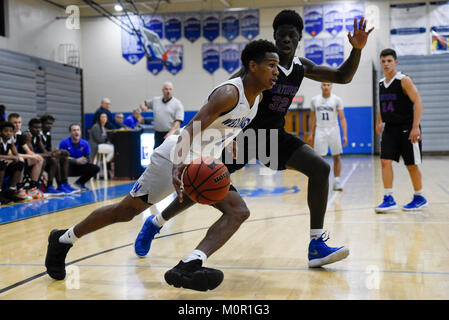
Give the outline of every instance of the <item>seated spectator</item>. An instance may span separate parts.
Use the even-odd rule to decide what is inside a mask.
[[[60,195],[69,194],[79,191],[73,188],[69,185],[67,180],[68,168],[68,153],[65,149],[63,153],[59,150],[51,151],[51,137],[50,130],[53,123],[51,119],[55,120],[50,114],[44,117],[46,125],[45,132],[44,134],[41,119],[34,118],[29,121],[29,133],[31,137],[26,139],[30,148],[36,153],[42,156],[45,160],[45,165],[44,170],[48,173],[45,193]],[[53,181],[55,177],[58,184],[57,190],[53,186]],[[61,164],[66,167],[65,170],[61,170]],[[45,144],[44,141],[44,136],[45,138]]]
[[[70,136],[60,141],[59,148],[61,150],[67,150],[69,153],[69,176],[81,176],[73,183],[82,190],[89,190],[84,184],[97,174],[100,169],[97,165],[92,164],[89,160],[91,152],[88,141],[81,138],[81,128],[79,124],[71,124],[69,128]]]
[[[12,123],[4,121],[0,123],[0,196],[0,204],[6,204],[12,202],[16,202],[25,200],[16,196],[17,190],[17,183],[20,181],[24,167],[24,159],[18,154],[13,140],[14,126]],[[9,186],[6,190],[2,188],[4,183],[4,178],[8,178],[8,184]]]
[[[23,180],[23,175],[21,181],[17,185],[18,190],[17,192],[17,196],[25,200],[34,199],[43,199],[44,195],[38,188],[40,178],[44,164],[44,159],[39,155],[33,152],[26,142],[27,137],[21,132],[22,124],[22,117],[17,113],[12,113],[8,115],[8,121],[14,125],[14,134],[13,138],[17,150],[20,156],[25,159],[25,166],[24,173],[30,171],[30,180],[28,188],[28,193],[25,189],[25,185],[26,181]]]
[[[130,128],[135,128],[144,122],[144,120],[139,109],[134,109],[136,110],[133,110],[132,114],[125,118],[124,123],[124,124]]]
[[[115,116],[116,123],[120,126],[119,127],[118,129],[128,129],[128,127],[123,123],[124,119],[124,114],[122,113],[117,113]]]
[[[93,126],[90,131],[90,135],[89,142],[91,149],[91,160],[93,161],[96,156],[99,152],[107,154],[106,158],[106,162],[110,163],[114,156],[114,145],[110,142],[107,131],[106,126],[107,120],[107,116],[105,113],[101,113],[98,121]],[[112,172],[109,174],[112,175]]]
[[[110,99],[106,98],[101,99],[101,103],[100,107],[96,110],[95,115],[94,113],[93,125],[97,122],[99,117],[101,113],[106,113],[107,115],[108,120],[106,126],[109,129],[119,129],[119,126],[110,110],[111,103]]]

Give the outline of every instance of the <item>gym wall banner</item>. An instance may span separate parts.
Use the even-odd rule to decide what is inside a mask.
[[[344,59],[344,38],[330,38],[328,39],[324,39],[324,61],[330,66],[336,68],[340,66],[343,63]]]
[[[121,37],[122,57],[126,59],[130,64],[135,64],[141,60],[145,56],[145,52],[143,48],[139,42],[137,35],[134,33],[129,33],[125,30],[121,28]],[[137,16],[130,16],[132,23],[136,28],[140,28],[141,25],[140,20]],[[130,26],[128,18],[121,16],[121,23],[127,26],[127,30],[132,30],[132,27]]]
[[[241,35],[247,39],[250,40],[254,39],[259,33],[259,10],[246,10],[248,11],[243,11],[239,12],[240,25],[241,29]]]
[[[443,2],[430,2],[430,16],[429,14],[430,21],[431,41],[431,45],[430,54],[438,54],[449,53],[449,48],[448,44],[449,36],[449,1]]]
[[[182,20],[181,15],[177,14],[169,14],[171,15],[166,15],[164,16],[165,20],[164,22],[165,38],[171,42],[172,43],[174,43],[178,41],[182,36]]]
[[[400,4],[394,4],[390,5],[390,40],[392,48],[396,51],[397,55],[401,56],[406,55],[427,55],[427,38],[426,29],[427,19],[425,2],[420,3]]]
[[[318,35],[323,29],[323,7],[321,6],[305,6],[304,9],[304,19],[305,31],[309,34],[314,37]]]
[[[226,44],[222,44],[220,45],[220,49],[221,67],[225,70],[230,74],[234,73],[240,66],[240,48],[239,44],[235,43],[230,43]]]
[[[336,4],[323,5],[323,20],[324,28],[327,32],[333,36],[335,36],[343,30],[344,24],[344,5]]]
[[[176,75],[178,72],[182,70],[183,64],[183,45],[179,45],[173,44],[175,45],[167,45],[165,46],[168,52],[169,51],[174,52],[174,54],[168,56],[168,58],[166,63],[166,67],[167,71],[171,73],[172,75]]]
[[[203,44],[202,47],[202,52],[203,68],[211,74],[213,74],[220,66],[220,46],[217,44]]]
[[[322,65],[324,60],[324,48],[323,39],[305,39],[304,42],[305,57],[313,62],[318,65]]]
[[[204,38],[205,38],[211,42],[213,42],[219,35],[220,30],[220,26],[219,13],[215,12],[211,12],[209,13],[205,13],[203,17],[202,23],[203,33]]]
[[[144,23],[147,28],[153,31],[158,35],[160,39],[164,39],[163,38],[164,17],[161,15],[143,15],[142,18],[143,16]]]
[[[234,40],[239,34],[239,17],[238,12],[228,11],[226,11],[221,13],[221,33],[223,37],[230,41]]]
[[[201,37],[201,15],[198,13],[186,13],[184,16],[183,25],[184,33],[184,37],[188,40],[193,43],[194,42]]]

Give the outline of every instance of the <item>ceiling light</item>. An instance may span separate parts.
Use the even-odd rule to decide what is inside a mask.
[[[117,3],[114,7],[115,11],[118,11],[119,12],[123,10],[122,6],[118,4]]]

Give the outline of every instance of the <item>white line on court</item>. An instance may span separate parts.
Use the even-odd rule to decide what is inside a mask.
[[[357,162],[352,164],[352,167],[350,171],[347,176],[343,179],[342,184],[341,182],[342,187],[344,187],[346,183],[357,168],[359,166],[360,162],[358,160]],[[335,199],[339,194],[339,192],[334,192],[332,196],[328,202],[328,208],[332,205],[335,200]]]

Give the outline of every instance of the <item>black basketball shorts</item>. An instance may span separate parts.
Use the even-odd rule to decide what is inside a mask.
[[[405,126],[385,126],[381,139],[381,159],[387,159],[399,162],[400,157],[402,156],[405,165],[416,165],[422,163],[422,141],[415,143],[413,143],[408,139],[410,134],[411,128],[410,124]]]
[[[257,160],[267,167],[276,170],[285,170],[287,162],[295,151],[300,147],[305,144],[305,142],[293,135],[288,133],[283,129],[263,129],[266,131],[259,131],[262,129],[255,129],[250,127],[241,133],[244,134],[249,138],[240,139],[240,143],[243,139],[243,144],[239,143],[237,147],[237,159],[232,159],[232,158],[225,148],[222,154],[222,160],[226,165],[230,173],[232,173],[242,168],[251,161]],[[255,135],[250,135],[247,131],[251,128]],[[269,130],[273,130],[271,135]]]

